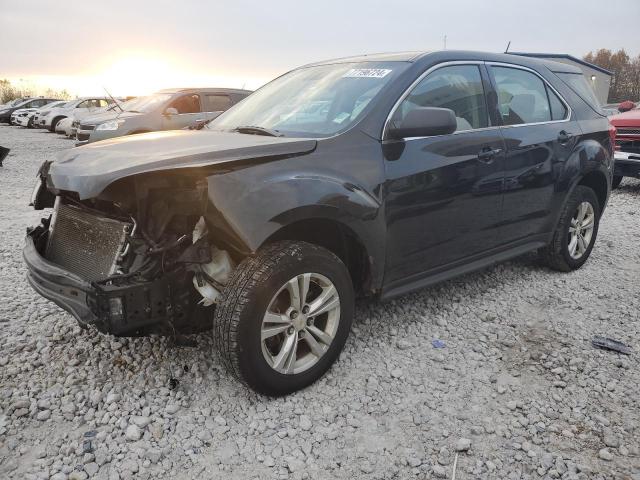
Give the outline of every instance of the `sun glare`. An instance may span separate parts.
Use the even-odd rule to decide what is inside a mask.
[[[157,58],[140,56],[128,56],[117,59],[96,76],[103,87],[120,95],[142,95],[149,94],[157,90],[171,85],[178,80],[180,69],[166,60]]]

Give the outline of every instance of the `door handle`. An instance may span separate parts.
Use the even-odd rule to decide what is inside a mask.
[[[482,149],[480,153],[476,156],[478,160],[483,163],[490,164],[494,161],[494,157],[498,155],[502,152],[502,149],[491,149],[490,146]]]
[[[563,130],[559,132],[557,139],[560,144],[564,145],[568,143],[571,139],[573,136],[572,134],[567,132]]]

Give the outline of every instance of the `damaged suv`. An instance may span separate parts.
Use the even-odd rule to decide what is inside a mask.
[[[608,121],[562,78],[582,74],[572,66],[507,55],[447,51],[363,56],[308,65],[279,77],[226,112],[199,131],[156,132],[100,142],[69,151],[42,166],[32,200],[35,209],[53,208],[53,213],[28,231],[24,255],[32,288],[71,313],[80,323],[114,335],[179,334],[212,326],[216,347],[231,372],[258,392],[279,396],[299,389],[319,378],[339,356],[350,330],[356,295],[386,299],[535,250],[554,270],[569,271],[581,267],[591,253],[611,187],[613,140]]]

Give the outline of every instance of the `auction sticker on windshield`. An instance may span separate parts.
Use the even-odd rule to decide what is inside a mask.
[[[383,78],[393,70],[387,69],[351,69],[344,74],[342,78]]]

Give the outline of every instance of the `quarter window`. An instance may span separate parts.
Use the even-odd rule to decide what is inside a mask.
[[[426,76],[411,92],[403,101],[394,115],[393,122],[401,121],[411,110],[420,107],[435,107],[451,109],[455,114],[457,122],[457,131],[462,131],[488,127],[489,123],[485,98],[479,67],[475,65],[454,65],[441,68]]]
[[[552,113],[547,92],[547,88],[541,78],[530,72],[520,69],[505,67],[492,67],[497,89],[500,114],[504,125],[513,125],[551,121]],[[561,108],[556,115],[562,115]],[[557,97],[556,101],[564,107]],[[555,95],[550,89],[549,93]]]

